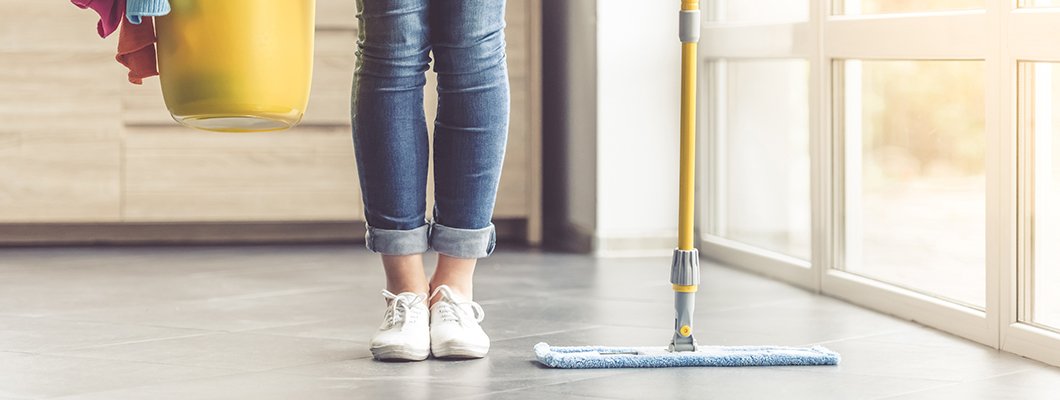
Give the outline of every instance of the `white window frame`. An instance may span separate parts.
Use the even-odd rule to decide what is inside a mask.
[[[721,59],[799,58],[809,62],[812,247],[810,262],[711,235],[712,208],[703,203],[699,245],[704,255],[822,293],[933,327],[997,348],[1060,366],[1060,333],[1019,321],[1019,295],[1027,293],[1022,271],[1030,265],[1030,239],[1031,174],[1021,173],[1034,165],[1033,153],[1023,130],[1028,113],[1020,107],[1020,61],[1060,62],[1060,47],[1054,40],[1060,36],[1060,8],[1017,8],[1017,0],[984,0],[986,9],[917,13],[844,16],[833,14],[832,0],[810,0],[809,21],[780,23],[705,22],[699,51],[705,71],[701,84],[704,108],[700,128],[706,135],[701,142],[700,155],[708,155],[724,122],[713,105],[711,61]],[[844,87],[837,59],[978,60],[985,62],[986,206],[985,310],[979,310],[837,269],[843,260],[844,238],[843,118],[841,107]],[[717,199],[716,164],[705,158],[700,164],[702,200]]]

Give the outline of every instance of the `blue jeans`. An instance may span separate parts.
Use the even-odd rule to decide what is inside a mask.
[[[508,134],[510,98],[503,29],[505,0],[358,0],[359,39],[352,102],[353,137],[366,221],[366,247],[373,252],[389,255],[420,254],[432,248],[439,253],[458,258],[479,258],[491,255],[497,242],[492,218]],[[423,89],[432,52],[438,80],[438,107],[433,142],[435,201],[432,221],[426,221],[426,186],[428,169],[429,141],[423,106]]]

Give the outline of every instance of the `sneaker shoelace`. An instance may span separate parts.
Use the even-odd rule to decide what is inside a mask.
[[[477,322],[481,322],[484,318],[484,311],[479,304],[470,301],[466,302],[459,302],[455,301],[452,291],[448,286],[442,285],[437,288],[431,298],[441,292],[442,297],[436,304],[438,307],[438,316],[444,321],[451,321],[463,324],[468,312],[462,307],[466,306],[472,310],[472,318]]]
[[[405,296],[396,295],[389,291],[384,289],[382,292],[383,297],[389,301],[388,307],[384,316],[387,329],[391,328],[399,323],[402,323],[402,328],[409,323],[414,323],[418,318],[420,313],[412,311],[416,305],[423,303],[426,299],[426,295],[420,294],[412,298]]]

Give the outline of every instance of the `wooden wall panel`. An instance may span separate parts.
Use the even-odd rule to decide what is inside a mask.
[[[66,0],[0,0],[0,53],[80,53],[91,52],[98,53],[115,51],[117,42],[117,33],[103,41],[96,33],[96,22],[98,18],[93,12],[79,9]]]
[[[352,205],[360,203],[355,192],[321,191],[282,191],[274,192],[260,191],[223,190],[210,192],[182,192],[166,193],[130,192],[126,194],[129,205],[126,209],[127,221],[144,222],[227,222],[348,221],[360,220],[361,216]]]
[[[532,1],[524,0],[509,1],[506,18],[507,26],[506,32],[507,54],[511,92],[511,110],[508,142],[495,211],[495,218],[528,217],[530,212],[528,198],[531,170],[529,160],[530,141],[535,140],[530,128],[530,85],[529,76],[530,56],[529,37],[532,31],[529,18]]]
[[[360,200],[349,132],[345,127],[255,134],[219,134],[191,131],[182,128],[128,127],[126,140],[125,220],[140,222],[175,221],[242,221],[355,220],[360,218]]]
[[[176,126],[176,122],[172,119],[164,102],[159,80],[156,77],[145,79],[142,85],[135,85],[127,84],[122,86],[121,102],[123,110],[122,119],[123,125]]]
[[[122,67],[114,62],[112,50],[116,44],[113,39],[103,40],[96,35],[96,17],[69,4],[0,0],[0,222],[114,222],[120,219],[121,189],[121,108],[118,79],[112,78],[122,73]]]
[[[121,66],[102,54],[84,53],[0,53],[0,132],[23,135],[68,137],[73,136],[118,137],[121,131],[122,123],[121,103],[119,93],[120,83],[111,77],[122,72]]]
[[[356,13],[356,4],[357,0],[317,0],[317,25],[318,29],[329,30],[338,30],[355,31],[357,26]]]
[[[0,222],[112,222],[120,220],[121,191],[120,178],[121,146],[119,138],[68,137],[23,135],[18,137],[8,136],[0,141],[0,187]]]
[[[350,126],[350,101],[355,61],[356,32],[352,30],[318,30],[316,40],[314,71],[310,100],[302,124],[311,125]]]

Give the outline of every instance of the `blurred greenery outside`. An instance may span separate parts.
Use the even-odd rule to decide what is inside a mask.
[[[861,132],[846,132],[846,136],[861,135],[861,171],[847,171],[861,176],[861,192],[847,195],[860,197],[861,210],[847,210],[848,214],[860,212],[860,259],[846,261],[847,270],[980,308],[985,308],[985,170],[986,148],[985,132],[984,63],[980,61],[846,61],[860,64],[860,80],[848,75],[847,84],[859,88],[861,110],[846,110],[847,114],[860,112]]]
[[[942,179],[981,176],[985,173],[985,131],[984,66],[982,61],[859,61],[862,65],[862,109],[863,131],[862,140],[864,151],[866,183],[885,185],[918,177]]]

